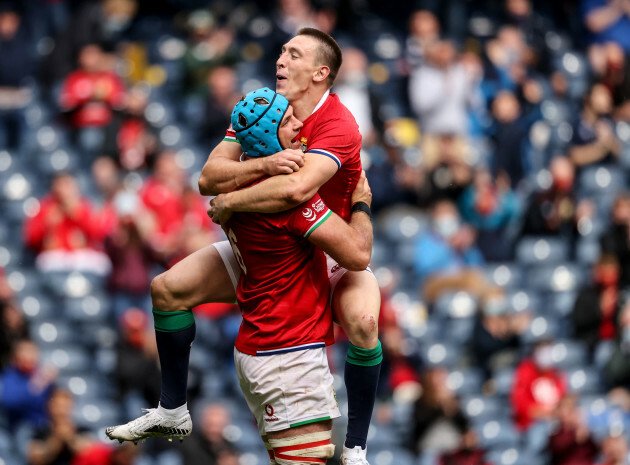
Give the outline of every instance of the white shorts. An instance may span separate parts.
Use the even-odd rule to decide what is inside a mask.
[[[243,353],[234,348],[234,357],[236,370],[240,385],[250,410],[254,414],[261,435],[323,420],[338,418],[340,414],[333,385],[333,378],[330,372],[325,348],[308,349],[267,356],[254,356]]]
[[[230,277],[234,288],[236,289],[240,275],[241,269],[236,259],[230,244],[226,239],[226,241],[216,242],[212,244],[218,251],[222,259]],[[327,262],[327,270],[330,283],[331,296],[336,286],[339,281],[345,274],[348,270],[340,265],[332,258],[327,254],[326,255]],[[371,272],[369,266],[366,271]]]

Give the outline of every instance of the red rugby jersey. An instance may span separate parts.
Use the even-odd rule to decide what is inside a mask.
[[[338,166],[338,172],[318,190],[319,194],[328,207],[346,221],[350,221],[351,196],[358,181],[362,170],[360,157],[361,137],[357,124],[352,114],[341,102],[336,94],[330,93],[322,105],[303,122],[303,127],[299,135],[304,152],[330,157]],[[238,142],[234,131],[230,127],[226,133],[225,140]]]
[[[268,355],[307,348],[323,347],[334,342],[332,327],[332,314],[329,308],[329,285],[324,254],[307,240],[308,236],[332,214],[317,193],[312,199],[298,207],[276,214],[235,213],[225,225],[225,230],[237,260],[242,270],[236,293],[243,318],[235,344],[239,351],[252,355]]]

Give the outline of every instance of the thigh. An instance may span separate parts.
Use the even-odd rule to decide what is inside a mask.
[[[191,254],[180,261],[162,275],[164,291],[168,294],[171,301],[167,310],[184,309],[189,309],[204,303],[219,302],[234,303],[236,299],[235,288],[232,277],[218,249],[212,244]],[[159,299],[154,298],[154,305]]]

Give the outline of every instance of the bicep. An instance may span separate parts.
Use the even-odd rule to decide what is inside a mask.
[[[336,162],[330,157],[316,153],[307,153],[304,162],[304,166],[298,171],[288,176],[294,177],[302,191],[308,193],[307,197],[310,197],[337,172],[339,168]]]

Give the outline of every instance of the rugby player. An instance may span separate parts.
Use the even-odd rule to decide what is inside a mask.
[[[351,216],[351,195],[361,174],[360,152],[361,138],[354,118],[330,89],[341,64],[341,50],[333,38],[316,29],[304,28],[284,46],[276,64],[276,90],[289,100],[296,118],[305,124],[298,137],[304,151],[285,149],[273,155],[239,162],[242,150],[233,131],[228,129],[226,137],[210,154],[199,180],[200,192],[205,195],[216,195],[209,212],[215,221],[224,222],[232,212],[252,212],[271,213],[288,210],[308,200],[318,191],[325,203],[344,220],[349,221]],[[233,251],[226,241],[211,245],[190,255],[152,281],[151,290],[162,373],[162,393],[156,415],[144,416],[140,426],[133,420],[134,438],[139,439],[152,435],[178,421],[188,436],[191,425],[186,404],[186,384],[190,345],[194,339],[195,327],[190,309],[205,302],[234,302],[234,287],[239,271],[231,266]],[[368,271],[349,271],[329,259],[328,268],[331,284],[333,313],[350,340],[344,374],[348,398],[348,429],[341,459],[343,465],[366,465],[366,440],[374,403],[382,358],[377,322],[380,305],[380,293],[374,276]],[[250,187],[242,188],[264,175],[272,176]],[[110,438],[128,437],[112,432]]]

